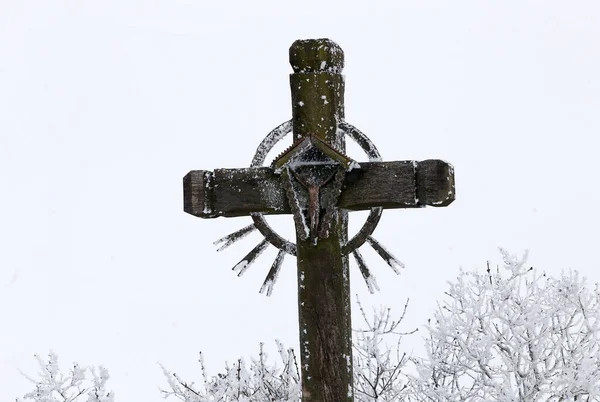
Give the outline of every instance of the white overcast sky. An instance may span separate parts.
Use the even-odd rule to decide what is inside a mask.
[[[529,249],[532,266],[556,274],[569,267],[581,271],[592,282],[599,280],[600,182],[598,176],[600,117],[600,4],[595,1],[222,1],[146,1],[124,0],[86,1],[3,1],[0,14],[0,374],[0,400],[9,401],[31,389],[17,370],[35,374],[34,353],[58,352],[65,370],[72,361],[109,367],[118,401],[160,401],[159,386],[165,385],[157,361],[188,379],[200,379],[196,353],[202,349],[212,373],[238,357],[256,354],[260,340],[271,346],[276,337],[292,347],[297,343],[295,261],[288,257],[271,299],[257,293],[276,253],[271,247],[241,279],[230,270],[260,239],[257,234],[218,254],[211,242],[251,222],[249,218],[200,220],[182,212],[182,178],[189,170],[248,166],[258,143],[274,127],[290,117],[288,48],[295,39],[328,37],[340,44],[346,53],[346,118],[374,140],[386,160],[441,158],[455,165],[457,200],[448,208],[386,211],[374,236],[407,265],[399,278],[372,251],[363,249],[382,291],[370,297],[356,266],[352,264],[352,287],[366,306],[385,304],[399,309],[411,297],[406,330],[423,324],[460,268],[484,268],[486,261],[500,262],[499,245],[516,254]],[[419,335],[405,343],[408,350],[419,351]],[[291,235],[291,218],[275,222]],[[351,222],[354,229],[365,216],[357,213]]]

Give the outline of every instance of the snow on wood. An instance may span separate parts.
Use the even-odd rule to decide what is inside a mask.
[[[343,191],[336,206],[350,210],[366,210],[374,207],[395,208],[413,208],[427,205],[439,207],[449,205],[454,199],[454,179],[451,164],[438,160],[428,160],[420,162],[405,161],[385,162],[362,162],[359,169],[355,169],[346,174]],[[211,176],[210,186],[205,186],[206,171],[191,171],[184,179],[184,209],[187,213],[204,218],[244,216],[257,212],[265,214],[291,214],[291,209],[278,175],[270,167],[230,169],[216,169]]]
[[[238,273],[238,277],[242,275],[256,259],[266,248],[269,244],[268,240],[263,240],[252,250],[237,264],[232,268],[233,271]]]
[[[372,247],[386,262],[394,271],[396,274],[400,274],[400,270],[406,266],[402,262],[397,259],[384,247],[376,240],[372,236],[367,237],[367,241]]]
[[[266,293],[267,297],[271,295],[279,274],[285,255],[285,250],[280,250],[259,292],[262,294]]]
[[[248,235],[256,229],[256,227],[253,223],[239,230],[213,242],[214,245],[216,246],[224,242],[216,251],[221,251],[225,249],[234,243],[240,240]]]
[[[288,133],[292,131],[292,121],[290,120],[283,123],[274,129],[266,136],[258,147],[252,161],[251,166],[255,167],[262,166],[267,155],[278,141],[285,137]]]
[[[359,250],[354,250],[353,255],[356,261],[360,271],[366,283],[368,290],[372,295],[375,291],[375,290],[379,291],[380,289],[377,283],[375,277],[371,273],[366,264]]]

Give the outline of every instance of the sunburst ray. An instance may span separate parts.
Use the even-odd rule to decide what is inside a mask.
[[[375,278],[371,273],[366,264],[362,256],[358,250],[354,250],[352,253],[358,265],[362,275],[366,283],[368,290],[372,295],[375,291],[375,290],[379,291],[380,290]]]
[[[252,250],[237,264],[232,269],[233,271],[238,273],[238,276],[241,276],[256,259],[266,248],[269,244],[268,240],[264,239]]]
[[[213,242],[214,245],[217,246],[224,242],[216,251],[221,251],[232,245],[232,244],[245,237],[253,231],[256,230],[254,223],[243,228],[224,237]]]
[[[400,274],[400,269],[405,268],[404,264],[395,257],[389,252],[376,240],[371,236],[367,237],[367,241],[371,246],[379,255],[383,259],[384,259],[389,266],[393,269],[396,274]]]
[[[278,277],[285,255],[286,254],[284,250],[279,250],[276,258],[259,292],[262,294],[266,293],[267,297],[271,295],[276,281]]]

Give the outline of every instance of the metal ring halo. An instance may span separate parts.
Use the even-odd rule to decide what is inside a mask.
[[[265,137],[259,145],[255,154],[252,160],[251,167],[258,167],[262,166],[267,155],[278,141],[279,141],[293,130],[292,120],[288,120],[275,128]],[[252,213],[251,216],[255,226],[264,237],[268,241],[274,246],[293,256],[297,256],[297,245],[283,238],[270,227],[262,213]],[[355,236],[342,246],[342,254],[347,255],[363,245],[367,239],[374,231],[382,215],[383,208],[379,207],[373,207],[365,223]],[[338,129],[357,143],[367,155],[370,161],[381,161],[381,155],[372,141],[363,133],[355,127],[348,123],[343,122],[338,125]]]

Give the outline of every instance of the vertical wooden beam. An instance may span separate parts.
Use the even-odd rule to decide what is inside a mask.
[[[353,402],[353,389],[349,271],[348,256],[341,256],[341,244],[347,241],[347,214],[339,211],[333,222],[329,238],[319,240],[315,246],[310,239],[304,240],[297,238],[298,251],[297,260],[298,268],[299,322],[303,402]],[[290,62],[294,70],[290,77],[293,115],[293,127],[295,140],[310,134],[318,136],[342,152],[346,150],[343,136],[338,133],[337,127],[344,117],[344,81],[341,73],[344,63],[343,51],[338,45],[327,39],[300,40],[293,43],[290,49]]]

